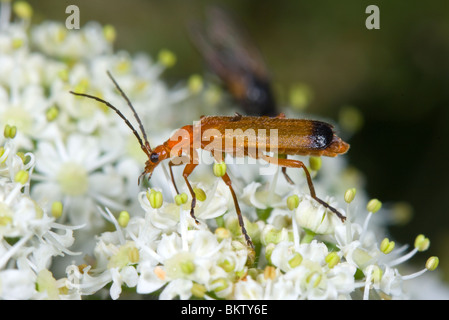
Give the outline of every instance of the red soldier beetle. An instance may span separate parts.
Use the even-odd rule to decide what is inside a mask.
[[[239,114],[232,116],[203,116],[197,124],[184,126],[176,131],[171,138],[153,149],[149,143],[141,121],[129,99],[109,72],[108,75],[122,96],[126,100],[138,123],[142,137],[123,114],[115,107],[101,98],[86,94],[69,91],[74,95],[86,97],[100,102],[112,109],[123,119],[136,137],[143,151],[147,155],[148,159],[145,164],[145,168],[139,178],[139,183],[142,176],[149,174],[149,180],[154,170],[162,160],[170,159],[169,164],[171,179],[177,193],[179,192],[174,179],[172,167],[184,164],[183,176],[192,198],[190,213],[195,222],[199,223],[194,214],[194,210],[196,203],[196,196],[188,178],[198,164],[197,148],[211,151],[216,161],[222,161],[225,153],[234,156],[247,156],[264,160],[269,163],[276,164],[282,168],[282,172],[289,183],[293,183],[286,173],[286,168],[302,168],[305,173],[311,197],[316,201],[337,215],[344,222],[346,217],[334,208],[316,196],[310,173],[304,163],[299,160],[273,157],[260,152],[260,145],[264,145],[263,151],[286,155],[321,156],[333,157],[346,153],[350,146],[335,134],[332,125],[319,121],[300,119],[287,119],[282,113],[276,117],[243,116]],[[248,246],[255,248],[245,228],[242,215],[235,192],[228,174],[224,173],[221,177],[230,190],[233,200],[241,229]],[[229,131],[235,132],[236,128],[245,133],[248,129],[255,130],[270,130],[276,130],[277,142],[272,146],[271,135],[264,135],[262,140],[258,137],[245,137],[237,143],[238,136],[229,136]],[[206,139],[204,134],[208,131],[214,132],[208,135]]]

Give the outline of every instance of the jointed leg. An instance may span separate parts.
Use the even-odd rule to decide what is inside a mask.
[[[184,167],[183,176],[184,178],[188,188],[191,194],[192,198],[190,216],[194,219],[197,224],[199,224],[199,222],[196,218],[194,214],[194,210],[196,203],[196,196],[190,183],[188,180],[188,177],[193,171],[197,165],[198,164],[187,164],[185,168]]]
[[[344,216],[334,208],[316,196],[315,190],[312,181],[310,174],[307,168],[304,163],[298,160],[290,159],[282,159],[278,158],[276,159],[268,156],[264,156],[263,159],[271,163],[274,163],[278,165],[283,167],[283,169],[287,167],[294,168],[302,168],[305,172],[308,185],[311,197],[318,202],[333,212],[344,222],[347,217]]]
[[[171,159],[169,162],[169,170],[172,182],[174,187],[177,194],[179,194],[179,191],[175,182],[172,167],[174,166],[178,166],[184,163],[180,162],[181,163],[174,163]]]
[[[287,168],[286,167],[282,167],[282,169],[281,170],[284,176],[288,183],[292,184],[293,185],[294,183],[290,177],[288,175],[286,171]]]
[[[288,175],[286,171],[286,167],[282,167],[282,169],[281,170],[285,178],[288,183],[294,185],[294,183],[290,177]],[[286,159],[287,157],[287,155],[279,154],[278,157],[280,159]],[[276,117],[281,119],[285,118],[285,116],[282,112],[281,114]]]
[[[243,218],[241,212],[236,195],[232,187],[232,184],[230,179],[227,173],[221,177],[223,180],[229,188],[231,192],[236,210],[240,227],[247,243],[247,245],[254,249],[254,246],[245,228]]]

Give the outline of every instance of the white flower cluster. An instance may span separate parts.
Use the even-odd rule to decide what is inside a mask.
[[[112,299],[150,294],[161,299],[314,299],[407,298],[402,282],[437,267],[438,259],[432,256],[422,272],[404,277],[396,267],[428,247],[430,241],[422,235],[417,238],[414,249],[404,255],[405,247],[397,249],[392,241],[374,236],[384,233],[382,224],[374,225],[371,217],[381,204],[370,201],[365,214],[356,203],[352,188],[345,194],[347,219],[345,224],[308,196],[308,191],[291,186],[281,177],[260,177],[253,166],[229,166],[228,170],[241,205],[247,231],[255,245],[255,250],[248,248],[242,236],[229,189],[224,182],[199,168],[192,179],[198,199],[194,214],[201,223],[196,224],[190,215],[190,199],[188,189],[176,197],[166,169],[162,166],[154,172],[151,183],[155,188],[144,191],[136,184],[146,159],[132,132],[116,113],[95,101],[71,95],[69,91],[84,92],[106,99],[121,110],[128,119],[135,119],[105,73],[109,70],[129,97],[141,118],[153,146],[167,139],[171,131],[200,115],[205,107],[216,101],[216,90],[203,84],[198,76],[192,77],[185,86],[171,90],[160,78],[161,73],[175,62],[173,54],[164,49],[156,62],[146,55],[131,55],[113,50],[114,31],[112,27],[90,23],[77,30],[67,30],[61,23],[47,22],[33,27],[29,22],[32,10],[26,2],[18,1],[13,6],[7,1],[0,4],[0,126],[5,129],[3,145],[0,149],[0,297],[6,299],[73,299],[93,295],[103,298],[108,289]],[[317,194],[338,194],[341,199],[352,176],[346,172],[343,159],[325,160],[316,183]],[[291,172],[295,181],[304,181],[299,172]],[[357,198],[360,203],[367,202],[360,190]],[[14,11],[16,20],[11,23],[9,11]],[[63,274],[58,281],[54,275]]]
[[[55,256],[73,254],[68,248],[74,243],[73,228],[56,223],[54,217],[50,215],[35,201],[29,196],[29,178],[34,166],[34,157],[30,154],[18,154],[13,141],[9,140],[0,149],[0,284],[0,299],[10,299],[77,298],[80,296],[66,288],[66,279],[56,280],[49,269]]]

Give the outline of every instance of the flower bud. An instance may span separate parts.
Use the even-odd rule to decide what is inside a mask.
[[[188,199],[188,197],[186,193],[180,193],[182,194],[177,194],[174,199],[176,204],[177,205],[179,206],[186,203]]]
[[[152,189],[151,191],[146,193],[147,198],[149,201],[151,206],[155,209],[157,209],[161,207],[163,203],[163,197],[161,192]]]
[[[421,234],[417,236],[414,243],[414,247],[420,251],[424,251],[428,249],[430,245],[430,240],[427,238],[422,234]]]
[[[374,213],[380,210],[382,206],[382,203],[377,199],[373,199],[369,201],[367,205],[367,210],[372,213]]]
[[[52,203],[51,209],[51,213],[53,217],[57,218],[61,217],[63,210],[63,205],[60,201],[56,201]]]
[[[380,249],[384,254],[388,254],[389,253],[393,250],[395,246],[395,242],[393,241],[389,241],[389,239],[388,238],[384,238],[381,243],[380,245]]]
[[[15,125],[11,126],[8,124],[6,124],[4,130],[4,137],[7,138],[11,138],[11,139],[15,137],[17,132],[17,129]]]
[[[293,210],[297,208],[299,205],[300,200],[298,196],[296,195],[292,195],[287,198],[287,206],[289,210]]]
[[[347,190],[346,191],[344,197],[345,202],[350,203],[354,200],[356,193],[356,188],[351,188]]]
[[[128,212],[126,211],[121,211],[118,218],[118,223],[121,227],[125,228],[128,224],[130,219],[130,216]]]
[[[341,260],[339,256],[336,252],[331,252],[325,257],[325,261],[328,265],[330,269],[331,269],[337,265],[340,261]]]
[[[322,161],[321,157],[316,157],[312,156],[310,157],[309,158],[309,163],[310,169],[314,171],[318,171],[321,167],[322,165]]]
[[[216,177],[221,177],[225,175],[226,173],[226,164],[223,162],[219,163],[214,163],[213,168],[213,172]]]
[[[288,263],[291,268],[294,268],[300,265],[303,259],[302,255],[300,253],[296,252],[293,256],[288,262]]]
[[[17,182],[23,185],[27,183],[29,178],[29,174],[28,172],[24,170],[21,170],[17,172],[15,176],[15,182]]]
[[[207,197],[206,194],[203,189],[199,188],[194,188],[193,190],[196,196],[197,200],[201,201],[205,201]]]
[[[158,57],[158,61],[163,65],[168,68],[174,66],[176,62],[176,56],[172,51],[165,49],[164,49],[160,51]]]
[[[425,264],[426,269],[430,271],[434,271],[438,266],[439,262],[439,258],[437,256],[433,256],[429,258],[428,259],[426,262],[426,266]]]

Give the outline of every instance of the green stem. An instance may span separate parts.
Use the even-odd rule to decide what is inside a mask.
[[[306,229],[303,230],[305,230],[305,234],[303,238],[301,239],[301,243],[310,243],[316,235],[316,233],[310,230]]]

